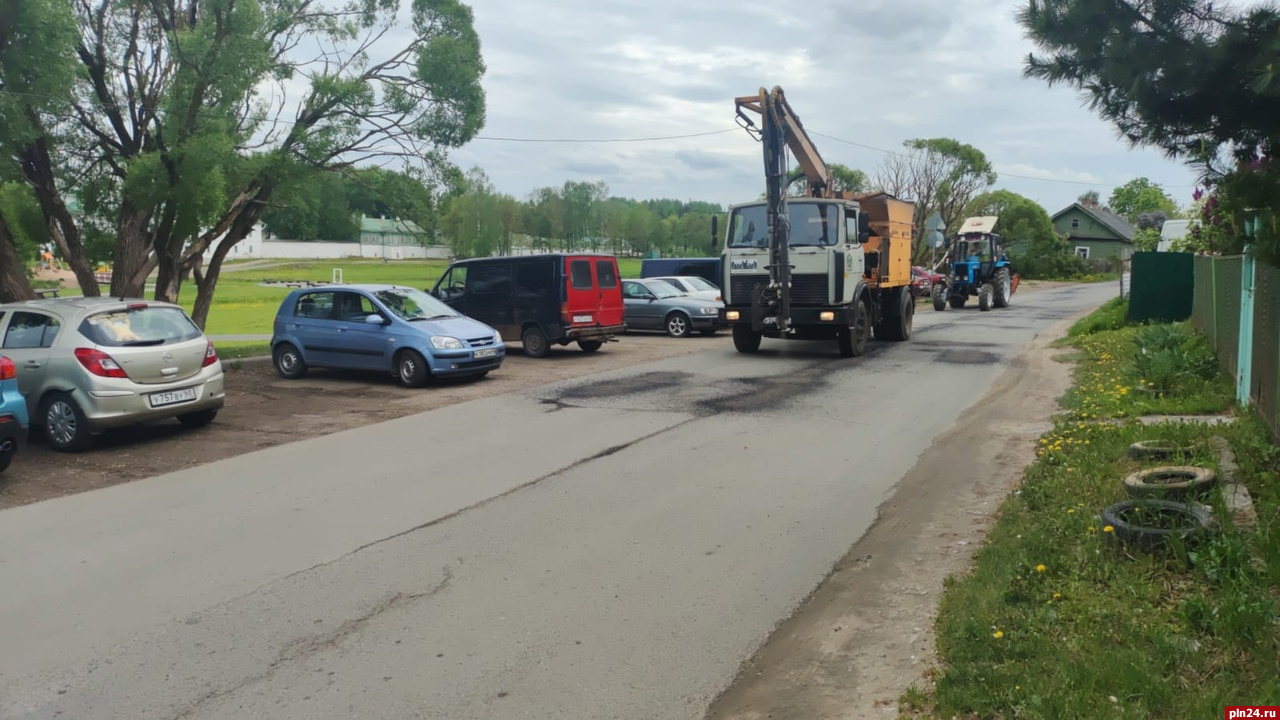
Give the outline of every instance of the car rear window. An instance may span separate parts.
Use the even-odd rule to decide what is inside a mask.
[[[600,289],[608,289],[617,287],[617,275],[613,261],[607,260],[601,260],[596,262],[597,270],[597,278]]]
[[[96,344],[106,346],[156,346],[186,341],[201,337],[201,331],[181,309],[149,306],[116,310],[89,315],[81,324],[78,331]]]
[[[589,290],[593,288],[590,262],[586,260],[572,260],[570,263],[571,286],[575,289]]]

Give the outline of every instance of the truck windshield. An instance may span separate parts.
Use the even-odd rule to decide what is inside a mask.
[[[788,216],[790,220],[790,247],[815,246],[831,246],[837,244],[839,237],[839,208],[834,203],[788,203]],[[730,229],[729,248],[765,248],[768,244],[768,231],[765,204],[758,204],[735,209],[729,221]]]

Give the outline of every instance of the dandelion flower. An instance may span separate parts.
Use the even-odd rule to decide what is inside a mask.
[[[1002,638],[1004,634],[1001,630],[996,630],[993,634],[994,638],[998,639]]]
[[[1103,532],[1106,533],[1110,533],[1114,530],[1113,526],[1109,525],[1108,525],[1103,528]]]
[[[1038,564],[1036,567],[1036,572],[1041,573],[1042,573],[1046,570],[1046,566],[1043,564]]]

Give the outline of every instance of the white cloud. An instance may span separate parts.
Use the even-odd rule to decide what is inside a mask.
[[[1114,185],[1147,175],[1184,203],[1189,201],[1194,173],[1153,150],[1133,151],[1072,92],[1021,77],[1022,63],[1032,47],[1013,17],[1019,4],[978,0],[866,0],[853,6],[843,0],[819,0],[800,6],[733,0],[563,0],[554,4],[488,0],[472,3],[486,63],[487,121],[482,137],[605,139],[679,135],[733,129],[721,134],[648,143],[514,143],[477,139],[452,154],[460,165],[480,164],[500,190],[522,198],[535,188],[575,180],[604,180],[614,194],[638,198],[669,197],[727,203],[757,197],[764,185],[759,144],[735,126],[733,98],[780,84],[808,129],[875,149],[814,138],[825,159],[874,173],[888,151],[900,150],[903,140],[918,137],[952,137],[980,148],[1005,176],[997,185],[1032,197],[1052,213],[1092,187],[1106,197]]]

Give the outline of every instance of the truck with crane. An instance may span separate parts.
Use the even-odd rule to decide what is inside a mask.
[[[885,193],[855,193],[835,188],[831,173],[779,87],[735,99],[738,123],[763,145],[766,188],[764,200],[730,206],[721,251],[722,318],[731,329],[736,350],[742,353],[756,353],[764,338],[836,341],[841,356],[856,357],[864,354],[869,339],[907,341],[911,335],[915,303],[910,291],[914,205]],[[806,183],[805,196],[788,197],[787,150],[796,157]],[[721,242],[714,217],[712,223],[712,245]],[[759,127],[744,110],[759,116]]]

